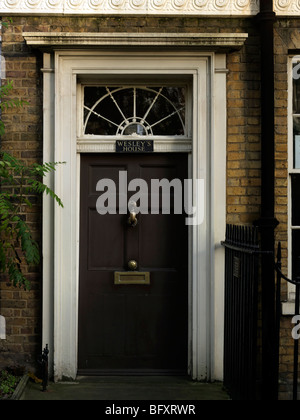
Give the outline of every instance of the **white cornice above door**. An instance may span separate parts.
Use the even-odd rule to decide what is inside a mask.
[[[27,33],[22,33],[28,46],[39,48],[53,48],[57,49],[62,48],[79,48],[83,46],[88,47],[138,47],[142,48],[149,47],[165,47],[204,48],[208,48],[213,51],[238,49],[243,46],[248,37],[247,33],[151,33],[79,33],[35,32]]]

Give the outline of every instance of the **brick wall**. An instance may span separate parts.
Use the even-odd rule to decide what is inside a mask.
[[[258,37],[252,20],[229,19],[167,18],[151,17],[123,18],[113,17],[92,18],[70,17],[13,17],[13,24],[3,31],[3,50],[7,66],[7,78],[13,79],[15,88],[13,96],[30,101],[24,109],[5,112],[3,117],[8,132],[3,139],[3,147],[13,152],[16,156],[32,162],[42,159],[42,82],[40,70],[42,63],[41,53],[28,50],[21,32],[41,31],[78,32],[185,32],[246,32],[250,35],[245,47],[241,51],[228,54],[228,143],[227,220],[232,223],[250,223],[260,215],[260,107]],[[40,304],[41,282],[41,270],[30,269],[28,275],[32,281],[33,291],[24,292],[14,288],[3,279],[1,283],[1,312],[7,319],[7,340],[0,351],[0,364],[11,358],[33,365],[37,354],[41,349],[40,335],[41,315]],[[39,240],[41,227],[41,204],[39,200],[34,210],[26,214],[27,221],[31,223]]]
[[[259,218],[260,212],[260,187],[261,183],[260,174],[261,163],[260,158],[260,72],[259,37],[254,28],[250,27],[246,29],[249,34],[249,39],[244,48],[239,52],[232,53],[227,56],[227,66],[229,71],[227,87],[228,91],[227,98],[228,126],[227,149],[227,222],[235,224],[248,224]]]
[[[10,40],[9,44],[4,41],[2,51],[6,59],[6,78],[13,81],[14,88],[11,94],[11,98],[23,99],[30,103],[23,108],[5,110],[2,117],[6,127],[6,135],[1,139],[3,148],[10,152],[29,163],[40,161],[42,157],[42,96],[40,70],[41,64],[39,56],[25,52],[19,43],[21,39],[20,34],[21,28],[17,26],[15,28],[11,27],[8,30]],[[18,364],[26,366],[34,366],[39,350],[41,330],[41,284],[40,267],[25,267],[24,270],[28,279],[31,283],[31,291],[26,291],[12,286],[3,275],[0,279],[0,314],[6,318],[6,341],[0,341],[0,367]],[[25,211],[23,216],[32,229],[34,238],[40,243],[41,233],[41,201],[36,197],[31,197],[34,207]]]

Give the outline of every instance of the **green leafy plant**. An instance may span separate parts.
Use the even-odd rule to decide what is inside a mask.
[[[30,289],[30,284],[26,278],[22,271],[22,264],[33,265],[39,264],[40,259],[40,255],[38,243],[33,238],[29,226],[25,220],[25,210],[33,205],[31,200],[35,194],[48,194],[57,202],[59,206],[63,207],[61,200],[47,185],[43,183],[42,178],[48,173],[55,170],[58,163],[51,163],[27,165],[6,152],[0,152],[0,178],[1,182],[0,201],[0,243],[0,271],[7,274],[15,286],[22,286],[26,289]]]
[[[9,99],[8,96],[10,92],[13,88],[13,82],[11,81],[6,81],[8,82],[4,85],[0,86],[0,107],[1,111],[12,107],[22,107],[28,103],[27,101],[16,99]],[[0,136],[3,136],[5,132],[5,126],[1,118],[0,121]]]
[[[20,378],[17,377],[11,374],[5,370],[1,371],[0,372],[0,399],[2,399],[9,398],[13,393],[20,379]]]
[[[26,221],[26,209],[32,207],[35,195],[48,194],[57,202],[59,206],[63,207],[61,200],[47,185],[43,183],[43,177],[50,172],[55,170],[59,163],[31,164],[27,164],[19,159],[15,158],[11,154],[0,149],[0,272],[7,274],[11,282],[16,286],[23,287],[27,290],[30,289],[30,283],[23,272],[25,265],[29,266],[39,264],[40,260],[40,255],[38,243],[34,239],[29,225]],[[8,96],[13,87],[12,82],[8,82],[0,88],[0,106],[1,110],[9,108],[20,107],[25,105],[27,101],[19,100],[11,100]],[[5,125],[0,117],[0,135],[2,136],[5,132]]]
[[[0,25],[2,25],[2,26],[7,28],[9,25],[9,23],[12,23],[13,21],[11,17],[7,17],[8,22],[0,20]]]

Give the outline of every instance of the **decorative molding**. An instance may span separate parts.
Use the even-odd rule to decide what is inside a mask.
[[[35,32],[31,33],[22,33],[28,45],[34,47],[53,47],[57,48],[74,47],[93,47],[98,46],[107,47],[121,47],[128,46],[143,47],[147,46],[162,47],[205,47],[216,50],[221,49],[238,49],[242,47],[248,37],[248,34],[242,33],[193,33],[189,34],[181,33],[113,33],[48,33]]]
[[[81,138],[77,140],[77,153],[111,153],[115,152],[115,140],[93,140]],[[192,151],[192,140],[179,140],[173,141],[155,140],[154,145],[154,152],[174,153],[179,152],[188,153]]]
[[[41,68],[41,72],[44,73],[53,73],[56,71],[52,68]]]
[[[256,15],[259,11],[259,0],[2,0],[0,7],[0,14],[12,14],[49,15],[53,14],[60,15],[140,15],[172,15],[176,16],[181,15],[214,16],[251,16]],[[287,3],[283,0],[278,0],[279,3]]]
[[[221,16],[219,17],[238,16],[253,16],[259,13],[259,4],[260,0],[2,0],[0,7],[0,15],[21,15],[25,14],[34,15],[160,15],[158,16],[168,15]],[[274,10],[278,16],[300,16],[300,0],[274,0]]]
[[[295,16],[300,17],[300,0],[274,0],[274,10],[278,16]]]

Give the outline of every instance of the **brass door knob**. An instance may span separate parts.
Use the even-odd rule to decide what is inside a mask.
[[[135,271],[137,269],[138,265],[138,263],[134,260],[132,260],[128,262],[128,267],[131,271]]]

